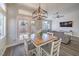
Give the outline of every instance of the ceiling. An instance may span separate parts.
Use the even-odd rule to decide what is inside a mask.
[[[79,4],[77,3],[40,3],[42,9],[46,10],[47,12],[48,10],[48,14],[49,16],[54,14],[55,12],[59,12],[63,14],[67,14],[77,11],[79,11]],[[25,7],[26,8],[26,12],[27,10],[30,14],[31,15],[33,11],[37,9],[39,5],[39,3],[19,3],[19,5],[21,5]]]

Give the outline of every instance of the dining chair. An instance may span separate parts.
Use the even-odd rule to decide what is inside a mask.
[[[36,48],[33,44],[29,35],[30,34],[26,34],[23,39],[24,39],[24,44],[25,54],[28,56],[32,56],[36,55],[37,51],[36,52]]]
[[[59,39],[57,40],[52,42],[46,45],[41,47],[42,52],[42,56],[59,56],[60,45],[61,43],[61,39]]]

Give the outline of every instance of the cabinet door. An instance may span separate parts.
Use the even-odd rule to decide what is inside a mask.
[[[17,33],[19,39],[23,34],[25,34],[29,32],[29,25],[27,20],[25,19],[26,20],[22,19],[24,20],[18,20],[17,26],[18,24],[17,28],[18,34]]]

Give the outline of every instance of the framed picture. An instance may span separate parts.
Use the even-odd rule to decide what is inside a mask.
[[[67,21],[65,22],[60,22],[60,27],[72,27],[72,21]]]

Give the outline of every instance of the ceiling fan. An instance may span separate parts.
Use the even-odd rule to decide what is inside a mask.
[[[65,16],[63,15],[57,11],[54,15],[56,19],[57,18],[61,18]]]

